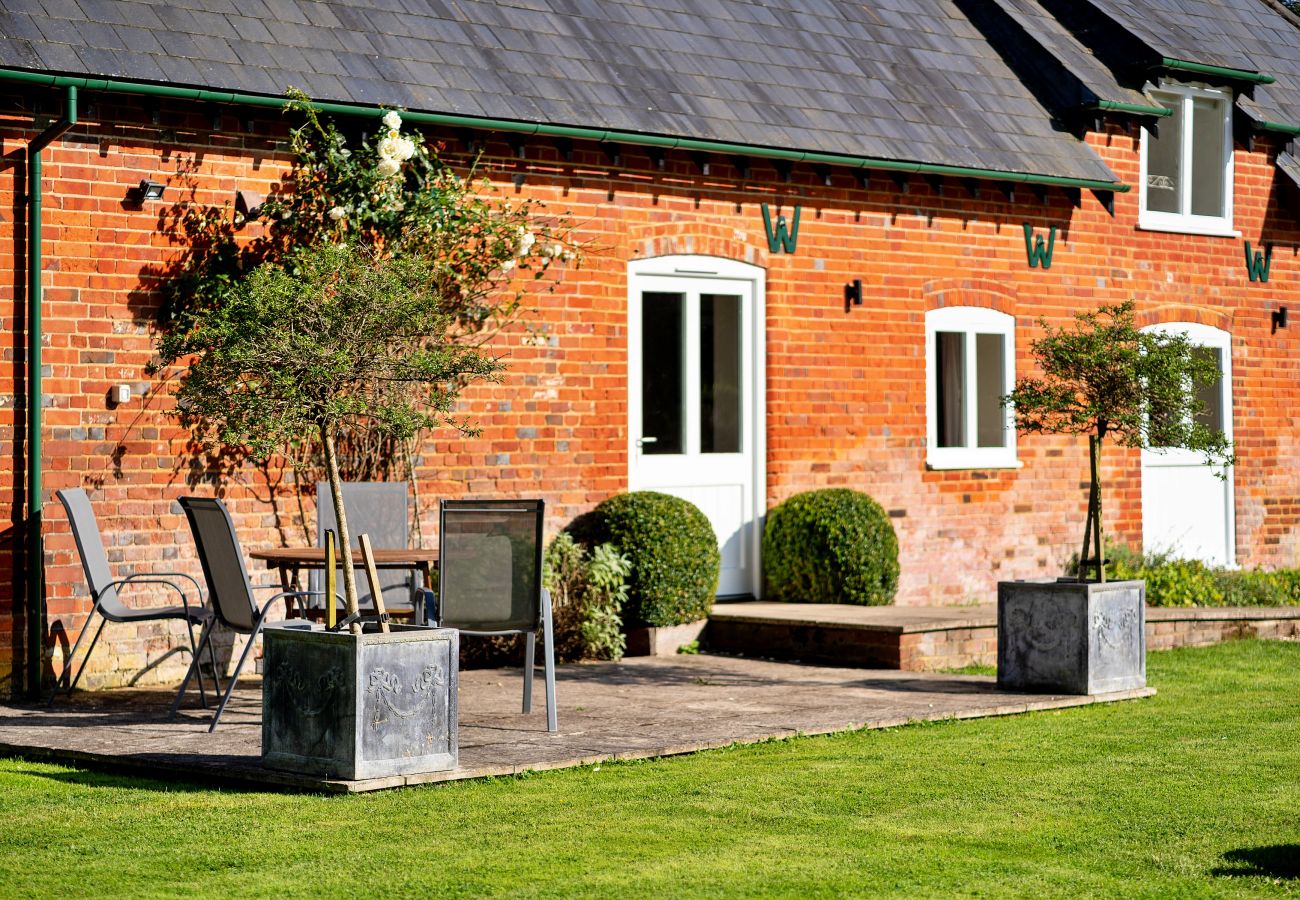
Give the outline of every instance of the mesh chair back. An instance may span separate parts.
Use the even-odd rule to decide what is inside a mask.
[[[355,554],[359,549],[359,535],[368,533],[373,549],[404,549],[409,547],[409,520],[408,487],[405,482],[350,482],[342,484],[342,494],[348,520],[351,546]],[[317,484],[317,527],[318,546],[324,546],[326,530],[338,531],[332,493],[327,482]],[[409,602],[412,576],[407,570],[381,570],[379,576],[386,601]],[[373,609],[374,603],[366,578],[357,578],[359,606]],[[309,579],[312,590],[322,590],[323,572],[313,569]],[[341,568],[337,583],[342,584]]]
[[[65,509],[78,550],[87,584],[92,597],[100,603],[101,609],[106,618],[112,619],[130,613],[119,597],[113,581],[102,538],[88,497],[82,488],[59,490],[57,494]]]
[[[219,620],[228,627],[240,633],[251,633],[255,626],[257,611],[233,522],[224,504],[217,498],[183,497],[179,501],[188,518],[213,607]]]
[[[469,631],[493,632],[536,631],[540,622],[541,557],[544,504],[542,500],[490,501],[465,500],[440,502],[439,598],[443,625]]]

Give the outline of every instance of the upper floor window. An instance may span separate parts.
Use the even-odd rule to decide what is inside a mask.
[[[1232,203],[1233,171],[1231,120],[1232,92],[1174,85],[1151,93],[1155,99],[1173,112],[1159,121],[1155,131],[1142,129],[1139,227],[1188,233],[1234,236]]]
[[[1011,391],[1014,379],[1014,317],[993,310],[980,308],[951,307],[929,311],[926,316],[927,410],[928,427],[927,462],[932,469],[1017,467],[1012,412],[1002,405],[1002,398]]]

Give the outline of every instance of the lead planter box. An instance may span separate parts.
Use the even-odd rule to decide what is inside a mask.
[[[392,632],[355,635],[321,630],[269,629],[264,632],[264,666],[262,760],[266,767],[348,780],[366,779],[452,769],[458,761],[457,722],[458,636],[457,630],[394,625]]]
[[[1074,694],[1097,694],[1145,687],[1145,585],[1141,580],[1103,583],[1051,582],[1001,582],[998,586],[998,687],[1013,690],[1035,690]]]

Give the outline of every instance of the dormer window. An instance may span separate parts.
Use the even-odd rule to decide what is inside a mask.
[[[1232,205],[1233,169],[1231,121],[1232,92],[1175,85],[1152,92],[1152,96],[1172,114],[1160,120],[1155,131],[1144,128],[1141,140],[1140,227],[1147,229],[1234,237]]]

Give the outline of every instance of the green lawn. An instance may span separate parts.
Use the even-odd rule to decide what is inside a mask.
[[[1148,677],[1161,693],[1153,699],[1043,713],[785,741],[676,758],[352,797],[289,796],[214,790],[98,774],[51,765],[0,760],[0,894],[14,897],[121,894],[584,895],[625,897],[703,895],[845,895],[1195,896],[1261,893],[1300,895],[1300,644],[1239,642],[1211,648],[1151,654]]]

